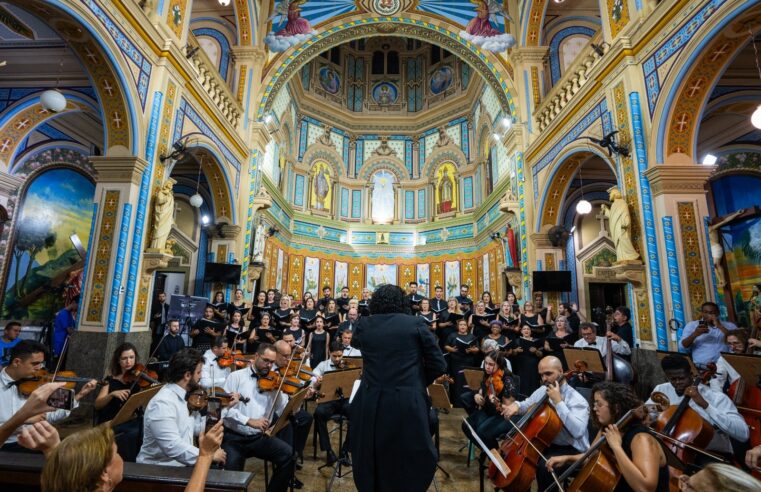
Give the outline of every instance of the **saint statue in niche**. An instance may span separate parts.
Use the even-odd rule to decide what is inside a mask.
[[[454,177],[454,164],[448,163],[441,166],[438,173],[438,177],[436,184],[437,210],[439,214],[444,214],[457,210],[457,192],[456,183]]]
[[[320,161],[313,166],[312,199],[311,205],[313,209],[323,211],[330,211],[331,182],[331,178],[327,163]]]
[[[174,204],[173,185],[177,182],[173,179],[169,177],[164,183],[161,189],[158,191],[154,201],[153,220],[153,224],[151,234],[151,249],[162,251],[166,250],[166,244],[171,228],[174,223],[174,213],[175,209]]]
[[[393,186],[394,176],[388,171],[382,170],[373,175],[372,180],[372,220],[376,223],[390,223],[394,217],[394,193]]]
[[[613,187],[608,190],[611,203],[610,207],[604,204],[601,206],[602,213],[609,218],[609,225],[611,237],[615,245],[617,259],[616,264],[641,263],[640,257],[632,242],[631,235],[631,217],[627,202],[624,200],[620,191],[617,187]]]

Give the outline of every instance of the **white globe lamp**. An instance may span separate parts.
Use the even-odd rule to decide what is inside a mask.
[[[592,206],[590,202],[584,199],[583,199],[578,202],[576,206],[576,210],[579,215],[585,215],[591,212],[592,208]]]
[[[40,102],[43,108],[49,111],[57,113],[65,109],[67,103],[63,94],[59,91],[55,89],[43,91],[40,97]]]
[[[751,117],[751,121],[752,125],[758,129],[761,129],[761,106],[760,104],[752,114]]]
[[[203,199],[201,195],[197,193],[192,196],[191,196],[189,201],[192,207],[199,208],[203,205]]]
[[[220,5],[225,7],[230,5],[231,0],[218,0]]]

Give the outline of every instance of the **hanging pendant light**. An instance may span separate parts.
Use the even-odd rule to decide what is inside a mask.
[[[761,66],[759,62],[758,52],[754,36],[752,31],[749,27],[749,33],[754,51],[755,64],[759,75],[759,79],[761,80]],[[761,105],[759,105],[751,115],[751,122],[754,127],[761,130]]]
[[[576,210],[577,214],[581,215],[585,215],[591,212],[592,206],[590,202],[584,198],[583,189],[583,184],[582,167],[579,168],[580,187],[581,195],[581,199],[576,205]]]
[[[192,196],[191,196],[189,201],[191,205],[196,208],[200,208],[203,204],[203,198],[199,193],[200,183],[200,179],[202,168],[202,164],[204,157],[202,156],[199,162],[199,166],[197,178],[197,184],[196,193]]]
[[[44,110],[56,113],[62,111],[66,108],[67,102],[65,97],[58,89],[64,62],[64,56],[66,53],[66,46],[64,46],[64,53],[61,55],[59,63],[59,71],[56,82],[55,87],[52,89],[47,90],[42,93],[40,97],[40,103]]]

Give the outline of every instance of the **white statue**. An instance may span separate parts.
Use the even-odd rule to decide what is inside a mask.
[[[603,214],[609,218],[610,233],[616,249],[617,264],[634,263],[640,263],[640,255],[636,250],[631,240],[631,217],[628,205],[617,187],[613,187],[608,190],[611,203],[610,209],[607,205],[603,204],[601,208]]]
[[[266,237],[264,224],[262,220],[260,220],[256,228],[255,233],[253,253],[252,254],[253,258],[253,262],[263,262],[263,258],[265,242]]]
[[[717,282],[717,286],[721,289],[725,287],[727,282],[722,260],[724,255],[724,251],[721,240],[720,232],[720,228],[732,221],[738,216],[743,214],[745,211],[743,208],[724,217],[718,222],[709,227],[709,238],[712,260]]]
[[[162,187],[157,193],[154,203],[150,248],[152,249],[164,251],[171,228],[174,223],[174,202],[173,187],[176,182],[174,179],[170,178],[165,181]]]

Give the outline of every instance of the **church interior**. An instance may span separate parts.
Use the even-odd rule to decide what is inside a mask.
[[[155,361],[156,333],[169,318],[178,318],[185,341],[207,303],[244,301],[251,330],[261,321],[252,316],[260,292],[305,308],[307,296],[347,297],[363,301],[381,284],[416,285],[415,296],[459,299],[463,287],[474,304],[488,294],[496,313],[509,294],[516,316],[531,301],[551,330],[560,308],[596,325],[604,336],[618,306],[627,307],[632,331],[628,383],[644,399],[665,378],[659,362],[664,352],[689,354],[682,335],[709,302],[717,305],[719,317],[759,339],[761,306],[761,3],[731,0],[1,0],[0,17],[0,324],[21,323],[21,338],[44,341],[67,369],[101,379],[119,345],[133,343],[142,362]],[[438,473],[431,490],[479,490],[478,454],[460,430],[462,411],[456,401],[441,416],[441,462],[453,475]],[[355,490],[350,478],[331,479],[332,467],[317,472],[323,454],[312,460],[310,442],[299,475],[308,490]],[[55,347],[57,315],[74,303],[65,357]],[[250,460],[245,469],[255,471],[249,490],[261,490],[262,461]],[[753,418],[750,447],[761,444],[758,407]],[[162,292],[170,311],[154,313]]]

